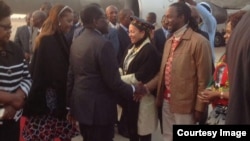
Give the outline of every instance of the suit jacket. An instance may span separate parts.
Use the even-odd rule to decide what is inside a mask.
[[[111,41],[112,44],[115,50],[116,56],[117,56],[119,49],[119,43],[118,34],[116,29],[109,26],[109,32],[103,36],[110,41]]]
[[[67,75],[69,64],[69,46],[63,34],[57,32],[53,35],[48,35],[41,38],[39,47],[35,50],[34,54],[33,59],[30,66],[32,80],[33,80],[31,89],[24,109],[27,116],[31,116],[48,114],[50,112],[47,106],[46,99],[46,91],[49,87],[55,90],[57,101],[56,109],[54,113],[52,113],[59,117],[64,118],[67,112],[66,110],[66,89]]]
[[[106,40],[98,31],[89,28],[85,28],[83,32],[79,37],[75,39],[71,47],[70,54],[70,67],[68,75],[68,93],[69,103],[71,110],[72,115],[82,124],[93,125],[107,125],[114,124],[117,118],[116,104],[117,96],[121,97],[121,96],[127,99],[132,99],[133,90],[131,86],[123,82],[120,77],[119,71],[114,49],[110,41]]]
[[[119,65],[122,63],[123,62],[121,62],[124,57],[125,53],[125,51],[126,51],[128,47],[131,43],[130,39],[128,35],[128,32],[126,31],[119,25],[119,27],[117,29],[119,42],[120,48],[119,46],[118,58],[117,56]]]
[[[34,27],[32,27],[32,31],[33,30],[31,34],[31,41],[30,52],[33,56],[34,51],[32,50],[35,48],[35,44],[36,38],[39,34],[40,32],[38,28]]]
[[[212,63],[211,52],[208,40],[203,37],[198,33],[195,32],[189,27],[182,37],[182,39],[179,44],[176,48],[174,54],[172,63],[171,80],[170,87],[171,95],[171,99],[169,103],[171,112],[183,114],[191,113],[195,110],[197,111],[204,112],[205,104],[196,97],[207,87],[207,85],[211,78],[212,71],[211,64]],[[165,81],[164,77],[165,73],[166,61],[170,54],[171,45],[173,38],[170,38],[165,45],[161,66],[159,76],[157,95],[157,103],[162,104],[164,97],[165,85]]]
[[[80,26],[74,30],[73,38],[72,41],[73,41],[84,31],[84,27],[82,26]],[[71,42],[71,44],[72,44],[72,43]]]
[[[15,34],[14,41],[16,43],[21,47],[24,52],[29,53],[30,53],[30,44],[31,46],[30,42],[31,44],[30,39],[30,33],[29,29],[27,25],[23,25],[23,26],[18,27]]]
[[[166,38],[164,32],[162,28],[160,28],[156,30],[154,34],[154,40],[155,46],[160,53],[162,54],[163,53],[164,45],[166,41]]]
[[[75,30],[79,28],[79,27],[83,27],[82,26],[79,22],[78,24],[73,25],[68,33],[65,34],[66,39],[69,45],[71,45],[74,37],[74,34]]]

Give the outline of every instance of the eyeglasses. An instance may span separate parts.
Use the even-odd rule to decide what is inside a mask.
[[[0,24],[0,28],[1,26],[4,30],[8,31],[11,30],[12,26],[10,25],[6,25]]]

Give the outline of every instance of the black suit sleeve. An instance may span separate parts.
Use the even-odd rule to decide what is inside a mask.
[[[133,92],[132,87],[132,86],[127,84],[122,81],[118,70],[118,65],[114,50],[111,43],[110,42],[106,42],[100,52],[98,60],[103,79],[105,83],[115,94],[121,94],[124,98],[128,99],[132,99]]]
[[[19,40],[21,40],[19,34],[20,36],[21,30],[21,29],[22,28],[18,27],[15,34],[14,38],[14,42],[20,47],[22,47],[21,41]],[[24,51],[23,47],[22,50]]]
[[[72,71],[72,66],[70,65],[69,67],[67,79],[67,95],[66,100],[68,108],[69,106],[70,99],[74,84],[74,75]]]

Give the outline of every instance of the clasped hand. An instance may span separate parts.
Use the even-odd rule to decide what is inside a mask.
[[[199,96],[198,94],[198,97],[201,101],[205,103],[209,103],[215,99],[217,94],[217,92],[212,90],[213,89],[208,88],[204,90],[204,92],[203,90]]]
[[[148,91],[144,84],[141,82],[140,82],[135,85],[133,86],[135,86],[135,90],[133,98],[133,100],[137,102],[141,100],[142,97],[148,93]]]

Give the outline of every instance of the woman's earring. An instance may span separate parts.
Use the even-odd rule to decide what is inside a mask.
[[[61,23],[59,21],[59,26],[61,26]]]

